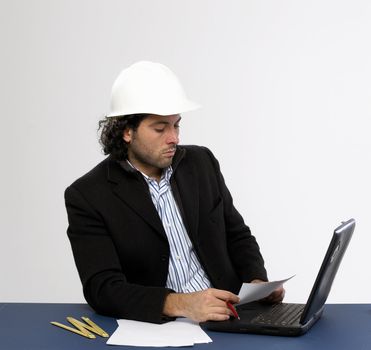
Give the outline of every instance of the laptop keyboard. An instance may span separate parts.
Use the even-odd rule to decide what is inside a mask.
[[[298,324],[305,305],[301,304],[289,304],[281,303],[279,304],[273,305],[270,309],[265,312],[260,314],[251,321],[251,323],[256,324],[264,324],[282,326],[287,326],[293,324]]]

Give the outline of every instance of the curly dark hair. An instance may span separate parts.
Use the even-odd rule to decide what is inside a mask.
[[[140,124],[149,114],[133,114],[131,115],[122,116],[114,117],[106,117],[99,121],[98,131],[101,130],[100,138],[99,141],[102,146],[103,151],[105,155],[111,155],[114,159],[119,160],[125,160],[127,157],[127,145],[123,138],[123,133],[126,128],[132,129],[136,131]]]

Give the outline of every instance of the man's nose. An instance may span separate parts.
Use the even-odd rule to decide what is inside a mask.
[[[179,142],[179,133],[177,129],[173,129],[171,130],[170,130],[167,136],[167,143],[172,144],[178,144]]]

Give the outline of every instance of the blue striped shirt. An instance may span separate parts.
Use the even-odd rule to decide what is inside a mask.
[[[142,173],[148,185],[153,203],[163,224],[164,229],[168,239],[170,249],[170,253],[167,282],[165,286],[177,292],[181,292],[185,293],[199,291],[211,287],[211,283],[196,254],[183,222],[179,209],[174,198],[170,183],[170,179],[173,172],[172,167],[170,166],[164,170],[159,183],[154,179]]]

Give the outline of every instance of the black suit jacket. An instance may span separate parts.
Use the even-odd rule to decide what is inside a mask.
[[[120,163],[108,157],[88,173],[76,181],[66,189],[65,198],[69,224],[67,233],[70,240],[77,268],[81,279],[86,300],[98,313],[118,318],[125,318],[159,323],[166,320],[162,314],[165,297],[170,291],[165,286],[168,272],[169,246],[161,221],[152,202],[148,187],[142,175],[124,162]],[[213,287],[238,293],[241,283],[257,278],[264,280],[267,278],[263,260],[254,237],[233,205],[232,198],[225,184],[216,159],[208,149],[195,146],[178,146],[173,162],[172,189],[189,235],[199,259],[208,275]]]

